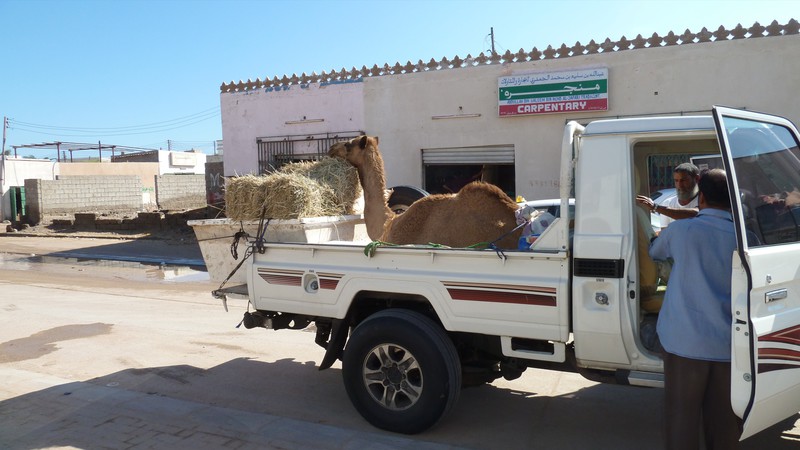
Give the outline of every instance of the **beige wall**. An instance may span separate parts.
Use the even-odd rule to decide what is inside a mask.
[[[120,163],[74,162],[72,163],[61,163],[57,165],[58,169],[57,175],[63,176],[124,175],[134,175],[139,176],[142,186],[142,201],[145,206],[153,206],[156,204],[155,187],[155,178],[159,173],[159,162],[126,162]]]
[[[800,105],[796,94],[800,89],[800,34],[774,36],[643,48],[523,62],[428,70],[423,67],[404,68],[404,74],[370,76],[354,73],[341,75],[362,81],[326,86],[316,83],[258,87],[254,85],[238,92],[227,86],[221,96],[226,176],[257,172],[256,137],[347,130],[361,130],[378,136],[386,165],[388,186],[406,184],[422,186],[422,149],[504,145],[514,145],[516,192],[530,199],[558,197],[559,155],[564,125],[567,121],[638,115],[706,111],[716,104],[769,112],[800,122]],[[609,110],[604,112],[507,117],[498,116],[498,78],[515,74],[574,70],[607,66],[609,77]],[[284,124],[302,117],[324,118],[325,122],[300,126]],[[435,120],[431,116],[459,114],[477,114],[481,117]]]
[[[410,184],[420,186],[422,182],[421,149],[509,144],[515,147],[517,193],[529,199],[558,197],[559,154],[564,125],[567,120],[705,110],[716,104],[768,112],[784,116],[796,122],[800,121],[800,105],[796,93],[800,88],[800,35],[785,36],[674,46],[508,64],[366,78],[364,82],[365,124],[367,133],[379,135],[386,165],[388,185]],[[595,113],[559,114],[499,118],[497,111],[498,77],[521,73],[560,71],[593,67],[609,67],[609,110]],[[434,115],[456,114],[460,112],[482,114],[476,118],[433,120]]]

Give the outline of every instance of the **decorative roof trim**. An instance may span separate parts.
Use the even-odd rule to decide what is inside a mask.
[[[586,46],[577,41],[572,47],[563,44],[557,49],[549,45],[543,52],[535,47],[528,53],[521,49],[514,54],[507,50],[504,54],[494,53],[488,56],[483,53],[474,58],[469,54],[463,59],[456,55],[451,61],[444,57],[440,62],[433,59],[426,63],[421,60],[414,64],[409,61],[404,65],[396,63],[392,66],[385,64],[381,67],[374,65],[370,68],[331,70],[327,72],[286,76],[261,81],[261,79],[224,83],[220,87],[221,93],[246,92],[264,88],[321,83],[342,83],[360,81],[367,77],[372,77],[432,71],[535,61],[631,50],[734,40],[793,35],[800,33],[800,22],[791,18],[787,24],[781,25],[774,21],[766,28],[755,22],[751,28],[743,28],[740,23],[730,31],[721,26],[713,33],[704,27],[699,33],[692,33],[688,29],[680,36],[670,31],[666,36],[662,37],[655,33],[648,39],[639,35],[631,41],[624,36],[618,41],[612,41],[608,38],[600,44],[592,40]]]

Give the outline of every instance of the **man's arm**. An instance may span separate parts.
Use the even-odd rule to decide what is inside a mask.
[[[651,240],[648,253],[653,260],[660,261],[664,261],[671,257],[669,245],[669,240],[671,235],[670,228],[668,227]]]
[[[699,210],[698,208],[675,208],[659,205],[655,205],[653,211],[671,218],[676,220],[690,218],[694,217],[698,214]]]
[[[643,207],[650,210],[652,212],[656,212],[676,220],[694,217],[698,214],[699,210],[698,208],[676,208],[658,205],[653,200],[646,196],[640,195],[636,195],[636,202]]]

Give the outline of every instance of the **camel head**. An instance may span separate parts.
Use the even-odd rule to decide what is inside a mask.
[[[379,158],[380,153],[378,147],[379,137],[361,136],[352,139],[349,141],[336,143],[330,147],[328,154],[333,157],[340,157],[346,160],[354,166],[358,168],[363,167],[366,162],[375,160],[376,156]]]
[[[364,160],[364,155],[368,153],[380,155],[380,150],[378,150],[378,137],[360,136],[347,141],[337,142],[328,149],[328,156],[335,158],[341,158],[346,160],[351,164],[357,167],[362,167]]]

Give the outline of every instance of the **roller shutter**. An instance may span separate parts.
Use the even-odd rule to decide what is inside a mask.
[[[422,149],[422,159],[424,165],[443,165],[466,164],[514,164],[514,145],[509,146],[493,146],[450,148]]]

